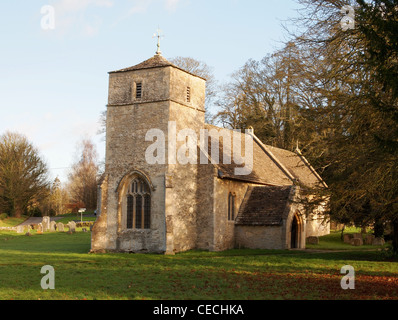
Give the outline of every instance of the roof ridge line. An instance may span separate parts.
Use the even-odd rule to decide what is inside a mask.
[[[309,162],[306,158],[300,151],[299,149],[296,149],[296,153],[310,170],[317,178],[326,188],[329,188],[325,181],[322,178]]]
[[[156,55],[136,65],[129,67],[113,71],[108,72],[108,74],[122,73],[140,70],[159,68],[164,68],[171,67],[177,69],[186,73],[190,75],[201,79],[205,81],[207,81],[207,79],[183,69],[183,68],[180,67],[171,62],[161,55]],[[147,63],[153,60],[158,59],[160,57],[162,61],[160,65],[144,65]]]
[[[278,159],[268,148],[265,144],[263,144],[259,138],[252,132],[250,133],[249,134],[253,136],[253,138],[264,152],[273,160],[288,177],[292,182],[296,182],[297,180],[288,170]]]

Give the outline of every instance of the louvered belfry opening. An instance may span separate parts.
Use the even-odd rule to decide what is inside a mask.
[[[131,183],[127,197],[127,229],[150,229],[151,221],[151,200],[150,187],[143,179],[137,178]]]
[[[190,103],[191,101],[191,88],[189,87],[187,87],[187,102]]]
[[[141,99],[142,97],[142,83],[136,83],[136,99]]]

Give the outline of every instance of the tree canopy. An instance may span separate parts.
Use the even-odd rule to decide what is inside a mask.
[[[11,132],[7,132],[0,137],[0,210],[13,216],[19,217],[26,213],[29,206],[41,200],[47,196],[49,184],[48,175],[48,168],[45,162],[41,157],[38,150],[30,143],[26,137],[20,134]]]

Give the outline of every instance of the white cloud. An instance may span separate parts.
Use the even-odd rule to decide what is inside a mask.
[[[133,5],[129,11],[128,12],[128,16],[139,13],[143,13],[147,11],[148,8],[152,2],[152,0],[135,0],[134,2],[133,0]]]
[[[99,16],[88,15],[93,8],[102,8],[107,9],[118,6],[119,9],[123,9],[121,2],[117,2],[114,0],[55,0],[52,4],[55,10],[55,30],[56,34],[63,36],[67,34],[79,34],[85,36],[92,36],[97,34],[102,25],[103,19]],[[115,24],[133,15],[146,13],[152,5],[157,5],[169,12],[174,12],[183,0],[130,0],[123,3],[127,5],[127,10],[123,10],[123,15],[116,19]]]
[[[113,0],[59,0],[52,4],[55,10],[55,30],[57,34],[64,35],[73,32],[86,36],[91,36],[97,33],[102,23],[102,20],[98,15],[88,20],[85,14],[89,9],[97,7],[108,8],[112,7],[114,4]]]
[[[125,16],[120,19],[121,20],[127,18],[132,15],[147,12],[151,4],[160,4],[168,11],[174,11],[176,10],[179,3],[181,3],[181,0],[131,0],[130,2],[132,3],[130,8]]]
[[[70,13],[75,13],[80,12],[85,10],[89,7],[91,6],[104,7],[112,7],[114,3],[110,0],[61,0],[52,5],[54,6],[56,10],[58,15],[64,15]]]
[[[165,6],[168,11],[174,11],[176,10],[178,5],[181,1],[179,0],[166,0]]]

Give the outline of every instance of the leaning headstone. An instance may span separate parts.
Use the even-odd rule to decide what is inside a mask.
[[[385,240],[382,238],[375,238],[372,243],[372,245],[377,246],[381,246],[385,244]]]
[[[373,242],[375,238],[375,237],[376,236],[372,235],[369,234],[365,236],[364,244],[368,245],[372,245]]]
[[[319,243],[319,237],[314,236],[310,236],[309,238],[308,236],[306,240],[307,244],[318,245]]]
[[[64,232],[65,231],[64,226],[65,225],[61,222],[57,224],[57,231],[60,232]]]
[[[43,228],[43,232],[45,232],[49,231],[50,227],[50,217],[46,216],[44,216],[42,222]]]
[[[69,232],[73,232],[72,233],[76,232],[76,223],[74,221],[70,221],[68,224],[69,228]]]
[[[51,221],[49,231],[52,232],[56,232],[56,222],[55,221]]]
[[[354,246],[359,246],[363,245],[363,241],[362,238],[353,238],[352,240],[351,238],[350,244]]]
[[[344,243],[350,244],[351,240],[352,238],[353,240],[353,235],[351,234],[345,234],[344,233],[343,238]]]

